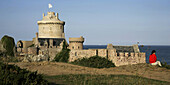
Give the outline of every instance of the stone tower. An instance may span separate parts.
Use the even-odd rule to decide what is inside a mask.
[[[38,46],[36,46],[42,48],[40,49],[45,48],[56,48],[61,45],[59,44],[62,43],[65,38],[64,28],[65,22],[60,20],[58,16],[58,14],[57,12],[55,16],[55,12],[47,12],[47,13],[46,17],[44,13],[43,15],[43,19],[42,20],[37,22],[39,27],[39,33],[35,35],[39,37],[38,38],[36,37],[37,42],[38,40]]]
[[[42,20],[37,22],[39,27],[39,33],[38,38],[65,38],[64,29],[65,22],[64,21],[60,21],[58,16],[58,12],[55,16],[55,12],[48,12],[46,16],[45,15],[44,13],[43,15],[43,19]]]
[[[69,49],[71,50],[75,49],[73,50],[82,50],[83,49],[83,45],[84,39],[81,35],[79,38],[69,38]]]

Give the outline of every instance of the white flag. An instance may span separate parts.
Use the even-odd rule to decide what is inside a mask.
[[[52,5],[50,4],[48,4],[49,8],[52,8]]]

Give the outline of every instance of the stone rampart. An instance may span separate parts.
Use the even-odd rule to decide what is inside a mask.
[[[108,51],[107,49],[96,49],[97,53],[97,55],[102,57],[107,58],[108,56],[107,57]]]
[[[146,63],[146,58],[145,53],[125,53],[121,52],[116,54],[118,55],[116,56],[108,57],[109,61],[110,60],[117,66],[125,65],[134,64],[142,63]]]
[[[90,57],[98,55],[99,56],[106,58],[111,61],[117,66],[132,64],[145,63],[146,63],[146,58],[145,53],[139,52],[141,53],[137,52],[139,53],[130,52],[132,53],[126,52],[121,52],[117,53],[116,50],[117,49],[89,49],[87,50],[72,50],[70,51],[70,55],[69,62],[72,62],[78,59],[85,58],[90,58]]]
[[[85,58],[90,58],[91,56],[95,56],[96,54],[96,49],[91,49],[87,50],[71,50],[70,53],[69,62],[72,62],[78,59]]]

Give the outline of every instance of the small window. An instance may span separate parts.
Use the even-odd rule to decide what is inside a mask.
[[[79,50],[79,45],[78,48]]]
[[[74,49],[74,46],[71,48]]]

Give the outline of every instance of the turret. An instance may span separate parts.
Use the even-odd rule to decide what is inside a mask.
[[[82,50],[83,49],[83,45],[84,39],[81,35],[79,38],[69,38],[69,49],[74,50]]]

